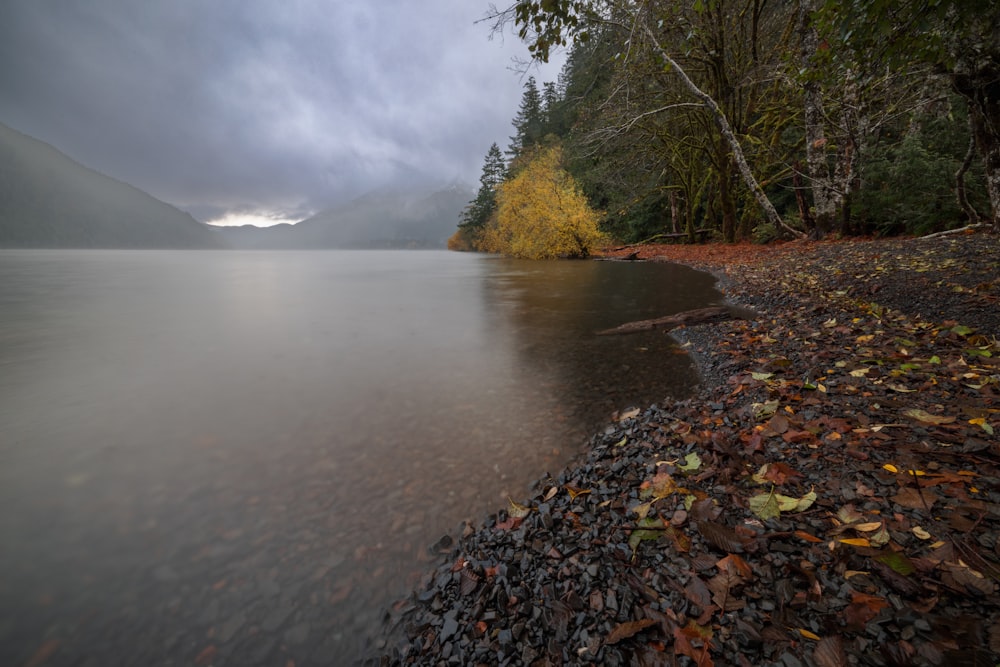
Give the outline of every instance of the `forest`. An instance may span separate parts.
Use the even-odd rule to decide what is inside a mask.
[[[988,0],[802,0],[793,3],[762,0],[520,0],[505,9],[492,8],[489,18],[495,31],[514,30],[541,62],[559,47],[569,54],[558,81],[541,83],[527,76],[507,150],[494,143],[486,154],[478,194],[465,210],[448,247],[529,257],[586,256],[607,239],[620,243],[669,240],[770,241],[778,238],[922,235],[974,225],[995,226],[1000,212],[1000,11]]]

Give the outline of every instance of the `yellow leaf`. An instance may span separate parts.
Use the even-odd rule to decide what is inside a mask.
[[[898,468],[895,466],[891,464],[886,464],[884,465],[883,466],[883,470],[884,469],[891,473],[898,473]]]
[[[866,538],[846,538],[844,539],[840,539],[839,542],[849,545],[859,547],[870,547],[871,545],[870,541]]]
[[[509,515],[514,518],[524,518],[530,513],[531,509],[530,507],[519,504],[508,497],[508,501],[509,505],[508,510]]]
[[[926,540],[931,538],[931,536],[926,530],[919,526],[914,526],[912,529],[913,534],[917,537],[922,540]]]
[[[805,629],[799,628],[798,631],[802,636],[808,639],[820,642],[821,638],[815,634]]]

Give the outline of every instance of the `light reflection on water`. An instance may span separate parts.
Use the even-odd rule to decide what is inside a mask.
[[[212,646],[218,662],[304,665],[357,656],[360,637],[386,604],[416,582],[428,545],[466,518],[478,518],[543,474],[562,466],[614,410],[689,392],[695,381],[694,369],[663,334],[596,338],[592,332],[625,322],[703,306],[719,299],[710,277],[678,266],[592,262],[533,263],[440,252],[264,252],[0,251],[0,664],[24,664],[40,649],[56,648],[48,664],[188,664]]]

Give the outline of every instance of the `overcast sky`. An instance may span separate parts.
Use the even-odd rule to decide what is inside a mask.
[[[526,57],[526,48],[513,36],[490,39],[490,25],[474,23],[488,12],[489,0],[1,0],[0,5],[0,122],[51,144],[79,162],[129,183],[206,221],[229,211],[257,211],[296,219],[375,188],[417,177],[443,183],[458,179],[476,187],[485,153],[494,140],[506,149],[526,77],[514,71],[513,57]],[[533,73],[539,82],[556,80],[561,59]]]

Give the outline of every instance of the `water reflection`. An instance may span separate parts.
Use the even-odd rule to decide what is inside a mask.
[[[428,545],[466,518],[478,517],[567,460],[612,410],[690,389],[694,370],[662,334],[596,338],[592,332],[634,319],[667,314],[718,299],[710,278],[678,267],[603,263],[529,263],[435,252],[39,252],[0,252],[0,558],[0,664],[21,664],[50,649],[49,665],[192,663],[198,655],[217,664],[345,664],[361,650],[361,639],[386,604],[416,582]]]
[[[487,301],[496,317],[496,325],[507,327],[523,366],[545,378],[574,420],[590,429],[602,423],[616,410],[632,405],[647,405],[669,396],[677,397],[689,394],[697,382],[696,370],[670,337],[655,331],[623,336],[599,337],[594,333],[633,320],[653,318],[705,306],[719,298],[712,276],[675,264],[647,264],[638,266],[622,262],[537,262],[497,259],[491,265],[490,279],[482,281]]]

